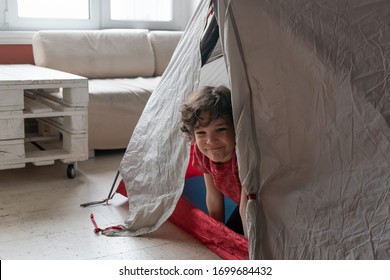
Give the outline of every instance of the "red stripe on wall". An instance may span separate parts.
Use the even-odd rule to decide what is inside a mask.
[[[33,56],[32,45],[22,45],[18,44],[20,45],[0,45],[0,64],[34,64],[34,60]]]

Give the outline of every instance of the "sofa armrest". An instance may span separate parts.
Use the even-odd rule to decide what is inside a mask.
[[[154,76],[161,76],[170,62],[172,55],[177,45],[180,40],[183,33],[182,31],[150,31],[148,35],[153,48],[155,60],[155,69]]]

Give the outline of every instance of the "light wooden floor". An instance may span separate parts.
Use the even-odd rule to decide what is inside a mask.
[[[39,167],[28,165],[24,169],[0,170],[0,259],[8,260],[23,259],[27,260],[34,259],[44,260],[111,259],[217,259],[220,258],[204,246],[200,242],[171,223],[167,222],[157,231],[142,237],[107,237],[93,232],[93,226],[89,218],[92,212],[100,228],[123,223],[128,211],[127,200],[117,193],[109,205],[101,205],[84,208],[79,207],[81,203],[102,199],[107,197],[124,151],[98,152],[95,157],[83,162],[79,162],[76,178],[68,179],[66,175],[66,165],[60,162],[53,165]]]

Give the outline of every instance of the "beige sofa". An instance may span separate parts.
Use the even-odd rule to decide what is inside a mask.
[[[117,29],[109,30],[37,31],[33,37],[33,52],[36,65],[64,71],[89,78],[88,132],[89,150],[102,149],[117,149],[126,148],[132,133],[147,101],[160,79],[182,35],[182,31],[151,31],[140,29]]]

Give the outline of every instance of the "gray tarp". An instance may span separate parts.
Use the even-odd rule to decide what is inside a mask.
[[[127,189],[129,201],[129,214],[125,224],[133,236],[153,231],[169,218],[173,211],[177,202],[181,195],[184,184],[184,179],[189,157],[189,146],[180,129],[180,106],[189,95],[198,87],[201,65],[199,47],[201,37],[206,21],[208,6],[207,1],[203,1],[188,25],[159,84],[152,94],[134,131],[120,166],[120,171]]]
[[[369,0],[274,0],[216,0],[222,47],[230,80],[237,141],[237,150],[241,180],[248,193],[256,193],[258,198],[248,203],[250,259],[390,259],[390,135],[389,122],[390,2]],[[179,108],[184,99],[198,86],[200,66],[199,41],[206,17],[208,1],[202,1],[188,27],[161,82],[149,101],[133,135],[121,165],[121,173],[128,189],[130,210],[126,223],[131,233],[135,235],[155,230],[170,216],[182,191],[188,158],[188,145],[179,130]]]

